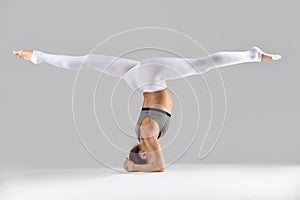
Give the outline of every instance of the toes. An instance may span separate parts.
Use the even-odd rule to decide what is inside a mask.
[[[274,60],[280,60],[282,58],[281,55],[275,55],[271,58]]]
[[[21,58],[22,58],[23,54],[22,50],[21,52],[20,50],[17,55]]]
[[[18,56],[18,57],[23,58],[24,54],[23,56],[23,51],[21,50],[14,50],[13,53]]]
[[[22,55],[21,54],[21,51],[19,49],[18,51],[14,51],[14,53],[18,56]]]
[[[13,51],[14,54],[17,55],[19,54],[19,51]]]

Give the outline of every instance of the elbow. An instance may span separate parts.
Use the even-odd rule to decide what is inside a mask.
[[[164,166],[157,166],[153,168],[153,172],[164,172],[165,170]]]
[[[163,168],[158,168],[153,171],[151,172],[164,172],[166,170]]]
[[[165,170],[165,168],[164,167],[157,169],[156,173],[157,172],[164,172]]]

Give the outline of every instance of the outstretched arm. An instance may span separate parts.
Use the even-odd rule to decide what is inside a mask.
[[[46,53],[41,51],[33,50],[22,50],[18,51],[14,51],[15,54],[21,58],[28,60],[35,64],[46,63],[60,68],[72,70],[77,70],[81,68],[84,69],[90,69],[99,71],[107,74],[112,76],[119,77],[123,76],[125,73],[138,63],[138,61],[127,59],[116,57],[106,55],[90,54],[82,56],[58,55]]]

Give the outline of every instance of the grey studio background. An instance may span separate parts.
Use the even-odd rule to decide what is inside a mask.
[[[298,1],[240,1],[236,0],[222,1],[80,1],[13,1],[0,2],[1,40],[0,52],[1,56],[0,91],[1,91],[0,162],[1,168],[22,168],[99,167],[103,166],[90,156],[79,140],[73,119],[72,104],[73,83],[78,72],[59,69],[46,64],[36,65],[18,58],[11,53],[14,49],[37,49],[51,53],[74,55],[85,55],[98,44],[109,37],[122,31],[140,27],[161,27],[176,30],[188,35],[201,44],[210,53],[226,50],[246,50],[256,45],[269,52],[282,54],[283,58],[280,62],[250,63],[220,69],[226,89],[227,105],[227,112],[225,124],[220,140],[211,154],[203,160],[198,159],[199,149],[210,120],[210,100],[203,78],[189,76],[188,80],[196,92],[201,118],[197,137],[192,141],[195,132],[197,112],[195,99],[185,80],[170,81],[169,85],[174,99],[173,119],[166,137],[161,139],[162,146],[167,146],[164,153],[167,162],[171,162],[192,142],[191,147],[175,162],[180,163],[299,163],[300,153],[299,138],[299,70],[298,61],[299,27],[296,20],[300,18]],[[140,110],[142,98],[138,93],[132,94],[130,89],[124,82],[108,76],[103,76],[103,84],[96,89],[96,112],[106,134],[115,145],[124,150],[129,150],[137,141],[123,132],[133,133],[134,123]],[[76,108],[75,116],[78,121],[78,129],[82,138],[97,157],[101,157],[107,165],[120,167],[127,153],[116,148],[102,135],[97,125],[93,109],[93,95],[100,73],[91,71],[80,72],[76,86],[74,103]],[[150,31],[137,34],[135,39],[132,34],[129,40],[121,39],[119,43],[115,40],[107,46],[103,46],[95,52],[118,55],[125,50],[130,49],[132,44],[156,45],[167,37],[165,32],[157,35]],[[211,88],[215,101],[215,123],[207,143],[212,144],[217,135],[224,112],[224,95],[222,86],[216,72],[208,72],[205,77]],[[204,56],[206,52],[181,39],[172,43],[170,38],[168,45],[185,56],[190,57]],[[163,51],[150,49],[129,54],[124,56],[134,59],[170,55]],[[176,132],[178,135],[172,144],[167,145]],[[112,99],[111,91],[118,82]],[[112,110],[116,116],[117,123],[112,116]]]

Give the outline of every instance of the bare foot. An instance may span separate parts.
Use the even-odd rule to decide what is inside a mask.
[[[16,50],[18,51],[13,51],[14,54],[23,59],[27,60],[31,60],[32,54],[33,54],[33,50]]]
[[[272,61],[270,60],[276,61],[281,59],[281,56],[279,55],[275,55],[271,54],[263,53],[261,59],[262,62],[267,61]]]

